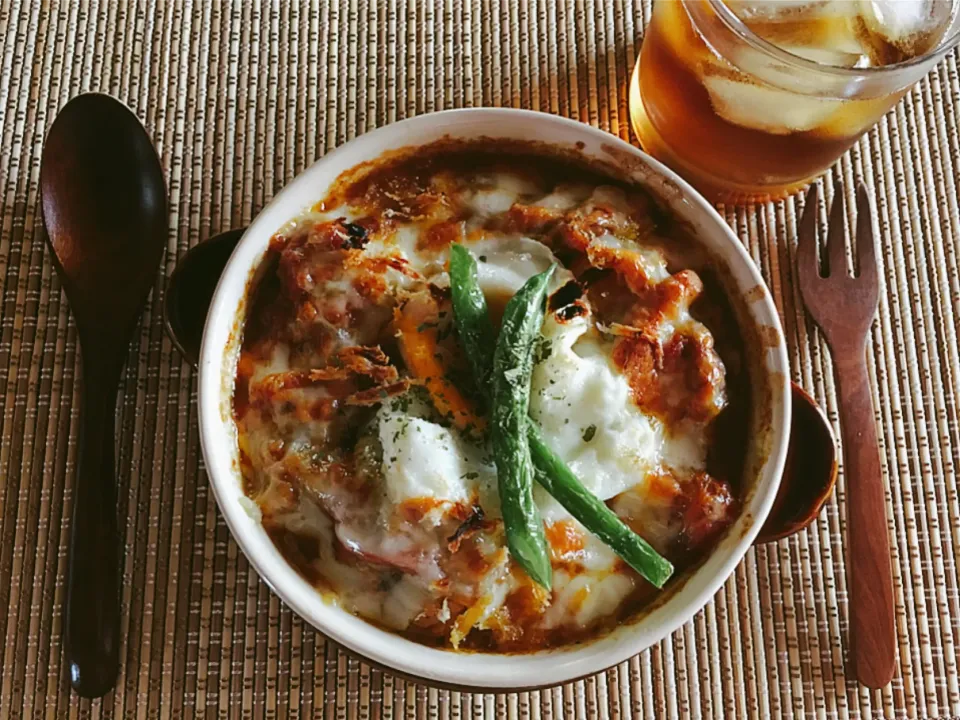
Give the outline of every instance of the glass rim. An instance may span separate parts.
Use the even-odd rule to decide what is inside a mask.
[[[960,27],[939,43],[937,47],[928,53],[897,63],[872,67],[854,68],[824,64],[789,52],[756,34],[729,8],[724,0],[707,0],[727,27],[753,48],[797,68],[839,77],[852,78],[895,74],[899,71],[909,70],[933,62],[937,62],[960,43]]]

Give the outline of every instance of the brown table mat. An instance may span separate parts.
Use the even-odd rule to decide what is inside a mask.
[[[956,474],[960,458],[958,322],[960,315],[960,158],[958,56],[954,52],[834,168],[847,181],[862,177],[875,189],[883,237],[883,295],[869,355],[889,497],[899,636],[899,671],[891,687],[874,693],[861,688],[844,672],[848,601],[843,554],[844,483],[814,526],[792,539],[754,549],[706,609],[661,644],[604,674],[550,691],[501,696],[448,693],[410,684],[351,660],[290,613],[248,566],[219,515],[203,470],[198,446],[195,374],[182,363],[162,331],[159,299],[179,254],[214,233],[245,224],[285,183],[327,150],[369,129],[412,115],[458,106],[501,105],[539,109],[579,119],[630,140],[625,90],[649,10],[649,1],[451,0],[432,2],[177,2],[0,0],[0,410],[0,717],[221,717],[422,718],[779,717],[931,717],[960,715],[958,682],[960,510]],[[41,141],[59,107],[75,94],[93,89],[116,95],[131,106],[154,136],[169,183],[171,224],[167,255],[129,357],[119,404],[120,515],[125,546],[122,669],[116,691],[96,702],[77,701],[63,679],[60,631],[78,400],[76,335],[43,241],[37,196]],[[795,377],[837,418],[829,355],[800,308],[793,268],[797,206],[790,201],[725,211],[728,220],[763,270],[783,317]]]

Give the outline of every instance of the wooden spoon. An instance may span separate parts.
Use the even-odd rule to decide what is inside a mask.
[[[773,508],[758,536],[757,542],[762,543],[779,540],[801,530],[814,521],[833,491],[837,475],[836,443],[829,423],[815,401],[797,385],[793,384],[792,428],[788,456],[779,491]],[[165,327],[172,342],[187,362],[197,368],[206,315],[213,293],[228,259],[245,231],[238,229],[219,234],[191,248],[179,261],[167,285],[164,304]]]
[[[40,181],[43,217],[55,266],[74,316],[82,356],[83,391],[70,542],[65,621],[66,652],[71,684],[82,697],[99,697],[112,688],[118,671],[120,545],[118,540],[114,453],[114,418],[117,390],[129,343],[144,302],[152,286],[167,241],[168,225],[165,184],[157,154],[138,119],[121,103],[106,95],[88,94],[76,97],[63,107],[49,131],[42,155]]]

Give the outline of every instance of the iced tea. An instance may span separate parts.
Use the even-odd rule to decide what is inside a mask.
[[[712,199],[730,201],[779,198],[803,187],[829,167],[959,40],[956,32],[958,0],[657,0],[631,84],[630,106],[632,123],[643,148],[682,174]]]

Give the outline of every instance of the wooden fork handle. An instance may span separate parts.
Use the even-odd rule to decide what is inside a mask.
[[[848,547],[848,572],[853,666],[857,679],[867,687],[881,688],[893,679],[896,661],[895,623],[891,560],[885,500],[875,419],[863,346],[857,351],[835,354],[840,360],[836,365],[846,484]]]

